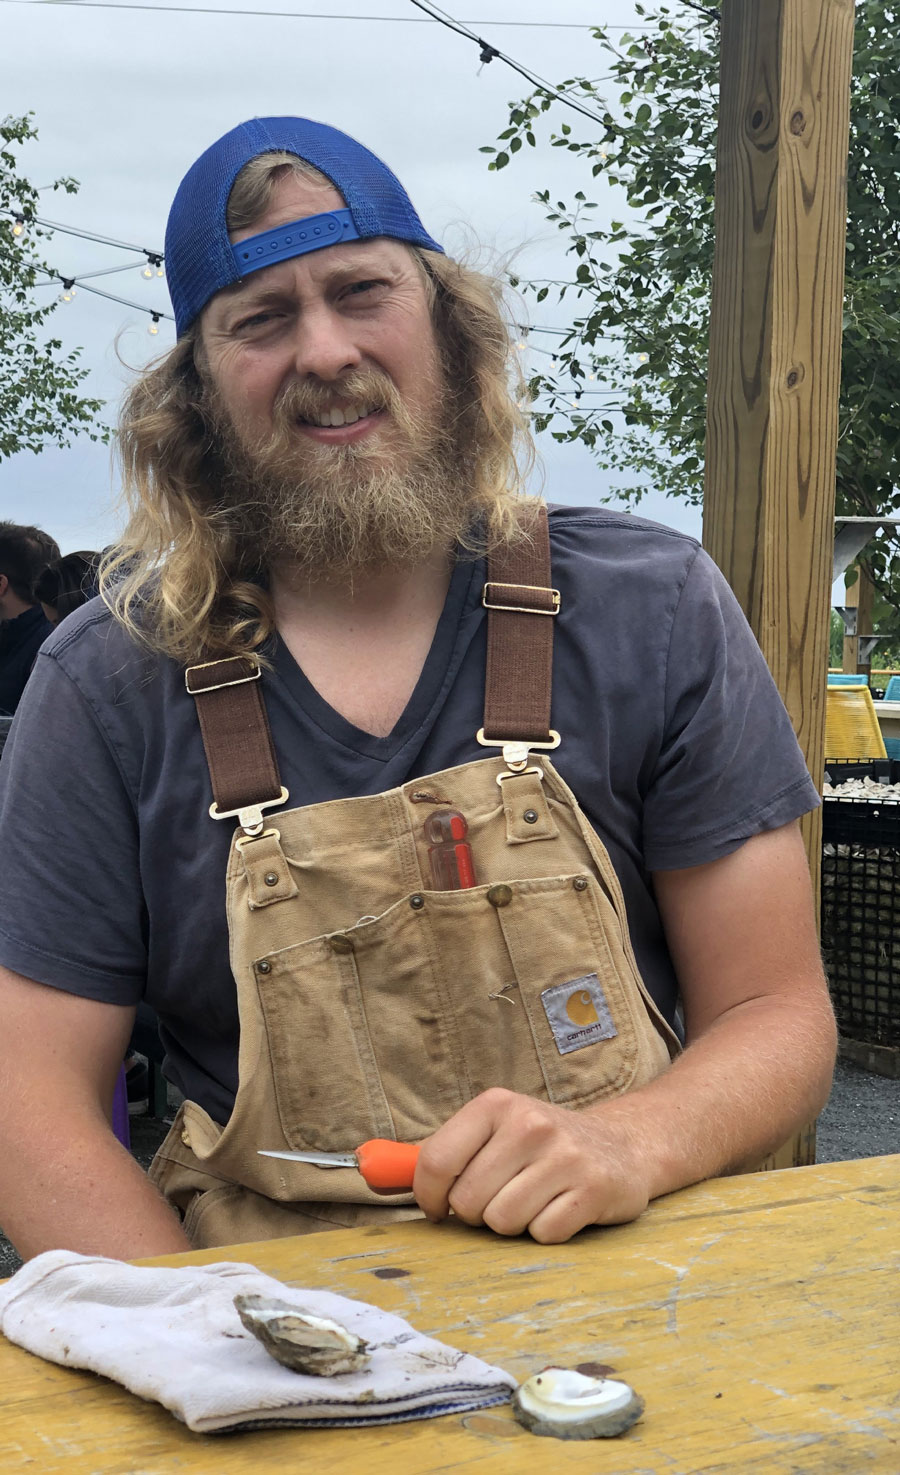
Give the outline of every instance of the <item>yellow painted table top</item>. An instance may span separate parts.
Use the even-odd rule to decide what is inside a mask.
[[[900,1475],[900,1155],[718,1180],[658,1200],[636,1224],[585,1231],[569,1244],[544,1248],[527,1239],[505,1240],[454,1222],[393,1224],[219,1249],[152,1262],[170,1264],[239,1259],[293,1284],[331,1289],[400,1314],[421,1330],[525,1377],[549,1364],[605,1363],[644,1395],[646,1415],[627,1435],[610,1441],[564,1442],[532,1436],[515,1423],[509,1408],[366,1429],[278,1430],[219,1436],[193,1435],[159,1406],[143,1402],[107,1380],[47,1364],[0,1339],[0,1471],[52,1475],[177,1475],[304,1471],[304,1475],[435,1475],[441,1471],[603,1475],[803,1475]]]

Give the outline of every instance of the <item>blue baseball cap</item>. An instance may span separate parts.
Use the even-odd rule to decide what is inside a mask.
[[[165,241],[165,268],[180,338],[215,293],[266,265],[346,240],[388,237],[443,254],[443,248],[428,235],[399,180],[381,160],[349,136],[330,126],[298,117],[255,118],[237,126],[208,148],[190,168],[178,188],[168,219]],[[252,237],[233,247],[225,224],[228,199],[238,173],[251,159],[272,151],[290,152],[310,163],[331,181],[346,202],[346,208],[307,218]]]

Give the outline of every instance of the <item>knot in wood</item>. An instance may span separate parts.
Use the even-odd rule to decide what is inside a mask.
[[[793,134],[798,136],[804,133],[806,126],[806,119],[804,113],[798,109],[793,114],[790,121],[790,130]]]

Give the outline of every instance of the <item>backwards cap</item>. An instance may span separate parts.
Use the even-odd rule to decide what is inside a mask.
[[[238,125],[207,149],[191,167],[179,186],[169,216],[165,240],[165,266],[179,338],[189,327],[214,293],[266,265],[346,240],[388,237],[440,253],[444,249],[428,235],[399,180],[374,154],[338,129],[305,118],[256,118]],[[289,152],[307,161],[329,179],[345,200],[347,208],[292,222],[232,246],[225,221],[228,199],[238,173],[252,158],[273,151]]]

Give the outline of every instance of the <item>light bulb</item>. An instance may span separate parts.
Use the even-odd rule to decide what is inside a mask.
[[[162,265],[158,263],[157,267],[156,274],[158,278],[163,278],[165,273]]]
[[[159,324],[159,317],[153,313],[151,323],[148,328],[148,333],[153,336],[158,335],[159,331],[158,322]]]
[[[649,357],[646,353],[639,354],[639,362],[644,363],[648,361]]]
[[[24,222],[24,218],[20,216],[16,216],[12,228],[12,234],[16,237],[20,237],[24,232],[25,227]]]
[[[149,280],[153,278],[153,270],[148,260],[141,272],[142,278]]]
[[[63,280],[63,290],[58,300],[66,303],[70,302],[76,293],[72,280]]]

